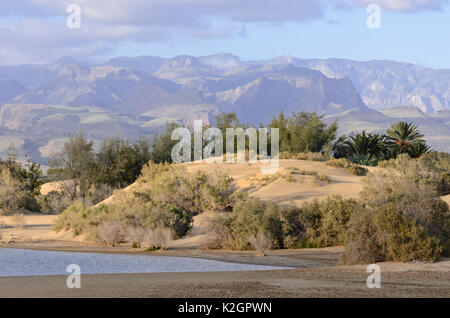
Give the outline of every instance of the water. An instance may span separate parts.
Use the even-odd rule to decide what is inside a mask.
[[[286,268],[268,266],[230,263],[209,260],[179,257],[151,256],[141,255],[113,254],[68,252],[41,251],[4,248],[0,248],[0,277],[15,276],[67,275],[66,269],[69,264],[77,264],[81,269],[81,274],[101,274],[124,273],[147,273],[170,272],[196,272],[229,271],[270,270]]]

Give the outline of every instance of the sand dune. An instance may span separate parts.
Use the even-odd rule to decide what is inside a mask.
[[[276,175],[262,175],[261,170],[261,164],[254,165],[244,164],[225,164],[221,165],[200,163],[197,162],[186,164],[189,170],[213,171],[218,168],[232,177],[237,188],[247,192],[254,197],[284,205],[300,205],[304,202],[316,199],[324,199],[331,195],[340,195],[344,197],[357,197],[363,188],[362,177],[351,175],[346,169],[327,166],[326,163],[301,160],[280,160],[280,166]],[[26,224],[24,228],[13,227],[14,221],[13,217],[0,217],[0,224],[5,223],[8,228],[2,230],[2,242],[12,239],[16,242],[52,241],[83,241],[81,237],[73,238],[71,232],[64,232],[56,233],[52,231],[53,221],[57,216],[33,213],[25,215],[24,219]],[[216,212],[209,212],[195,217],[193,229],[187,237],[172,242],[169,247],[179,249],[191,249],[200,248],[208,241],[207,228],[208,221]],[[42,192],[47,193],[60,187],[60,183],[50,183],[42,186]],[[313,172],[327,176],[330,181],[326,182],[319,180],[310,173]],[[107,204],[115,201],[116,196],[114,195],[99,204]],[[138,184],[133,184],[121,191],[131,191],[137,188]],[[450,194],[442,198],[450,204]]]

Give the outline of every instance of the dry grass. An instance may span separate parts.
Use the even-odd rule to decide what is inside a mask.
[[[155,229],[147,231],[144,236],[143,241],[144,244],[149,248],[155,248],[164,250],[168,249],[169,244],[173,237],[171,229],[159,227]]]

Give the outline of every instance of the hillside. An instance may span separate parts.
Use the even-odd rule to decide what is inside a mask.
[[[263,61],[243,61],[231,54],[221,54],[199,57],[184,55],[168,59],[150,56],[120,57],[95,65],[81,62],[69,57],[64,57],[51,63],[34,65],[0,66],[0,158],[5,156],[11,143],[17,147],[22,158],[26,154],[33,160],[45,165],[50,154],[59,150],[69,135],[81,132],[96,143],[106,136],[120,135],[124,138],[133,140],[140,136],[150,136],[163,129],[166,123],[174,121],[187,125],[199,118],[206,124],[214,125],[214,117],[220,112],[236,112],[242,122],[258,125],[267,123],[282,110],[286,113],[316,110],[330,122],[336,118],[340,121],[339,134],[349,134],[364,129],[378,132],[386,129],[393,121],[407,120],[419,125],[433,149],[443,151],[450,150],[449,79],[448,70],[433,70],[406,63],[387,61],[359,62],[339,59],[319,60],[304,60],[292,57],[284,57]]]

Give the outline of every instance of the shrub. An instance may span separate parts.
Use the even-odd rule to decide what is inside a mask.
[[[266,232],[270,234],[272,238],[272,245],[276,248],[282,247],[282,229],[280,217],[280,210],[278,206],[272,203],[267,203],[255,198],[249,198],[244,201],[237,202],[233,208],[232,217],[232,233],[233,239],[232,246],[234,249],[245,250],[250,249],[250,245],[247,239],[252,235],[256,235],[260,232]]]
[[[280,152],[279,157],[281,159],[289,159],[302,160],[315,161],[324,162],[328,160],[329,158],[328,156],[319,152],[306,152],[294,153],[286,151],[282,152]]]
[[[211,173],[207,173],[199,171],[189,172],[185,166],[180,165],[158,164],[149,163],[143,170],[138,182],[141,186],[139,192],[145,195],[157,205],[168,205],[176,207],[192,216],[194,216],[208,210],[222,210],[232,205],[235,188],[232,184],[233,180],[228,176],[217,169]]]
[[[148,248],[155,249],[163,249],[163,250],[167,249],[169,244],[172,239],[172,233],[170,229],[166,228],[158,227],[158,228],[148,231],[145,234],[143,242]]]
[[[353,165],[347,168],[347,169],[352,175],[361,176],[365,176],[368,172],[369,171],[365,168],[357,165]]]
[[[232,218],[229,216],[218,215],[208,220],[208,232],[209,236],[207,245],[205,246],[213,249],[228,248],[232,247],[232,243],[233,239],[231,226],[232,222]]]
[[[88,224],[89,209],[82,203],[76,203],[62,212],[56,219],[53,228],[54,231],[58,232],[63,230],[65,231],[72,230],[73,235],[74,237],[83,233],[83,231],[86,231],[89,223]]]
[[[125,233],[125,237],[126,241],[131,242],[133,248],[140,248],[145,236],[145,230],[143,227],[137,226],[128,226],[126,229]]]
[[[349,263],[366,263],[385,260],[404,261],[420,260],[425,261],[436,261],[440,255],[447,255],[450,251],[450,214],[448,205],[442,201],[434,189],[417,177],[423,172],[414,170],[410,167],[402,172],[392,169],[386,172],[376,172],[368,175],[364,190],[361,194],[361,198],[366,207],[365,211],[360,213],[352,220],[348,234],[344,262]]]
[[[114,218],[106,221],[100,224],[97,229],[97,235],[100,240],[107,244],[113,247],[118,247],[123,240],[124,236],[122,223],[120,219]]]
[[[0,213],[4,214],[8,214],[15,213],[22,211],[33,211],[35,212],[40,211],[36,201],[33,196],[32,191],[24,190],[20,182],[14,178],[8,168],[0,165]]]
[[[122,193],[118,203],[107,205],[102,204],[98,206],[89,208],[82,203],[77,203],[68,208],[55,220],[54,231],[68,230],[72,230],[74,236],[85,234],[90,238],[113,245],[118,245],[117,241],[110,239],[112,235],[109,230],[115,229],[120,223],[120,229],[122,236],[122,241],[128,240],[131,243],[135,242],[140,244],[139,239],[143,237],[142,231],[146,231],[160,227],[171,229],[177,238],[186,235],[192,226],[192,217],[185,212],[181,211],[178,207],[168,205],[164,206],[158,206],[144,197],[131,193]],[[102,224],[109,225],[102,229]],[[113,222],[114,228],[110,223]]]
[[[232,216],[228,218],[223,218],[213,221],[210,229],[215,235],[213,246],[225,247],[217,241],[223,240],[231,241],[231,247],[240,250],[250,249],[255,240],[250,242],[248,238],[258,239],[258,235],[262,233],[266,236],[271,238],[271,247],[278,248],[321,247],[345,244],[346,233],[348,228],[348,223],[351,217],[361,206],[355,199],[346,199],[336,196],[321,202],[317,201],[306,203],[300,208],[282,208],[272,203],[265,203],[256,198],[252,198],[239,202],[234,206]]]
[[[307,172],[304,174],[309,174],[315,177],[316,184],[317,183],[323,182],[326,183],[331,183],[331,179],[327,175],[319,173],[318,171],[314,170],[315,171]]]
[[[308,247],[323,247],[339,245],[344,245],[346,240],[346,235],[348,228],[348,224],[353,214],[363,207],[354,199],[344,199],[340,196],[334,196],[320,202],[316,200],[312,202],[304,204],[301,209],[300,219],[306,231],[303,246]]]
[[[249,242],[252,248],[257,252],[259,256],[264,256],[267,254],[264,252],[270,248],[272,243],[272,239],[270,235],[268,233],[260,232],[257,235],[251,234],[248,239]]]
[[[340,158],[338,159],[332,159],[326,162],[326,165],[339,168],[346,168],[351,174],[359,176],[364,176],[368,173],[368,169],[365,168],[353,163],[348,160],[344,158]]]
[[[360,165],[371,166],[377,166],[378,164],[378,159],[377,157],[370,154],[367,154],[363,155],[355,155],[348,158],[349,161],[356,164]]]
[[[384,251],[382,246],[377,239],[377,227],[376,227],[373,215],[364,210],[360,210],[354,214],[349,223],[349,229],[348,229],[344,254],[341,260],[344,264],[352,264],[363,263],[367,264],[374,263],[385,260],[385,256],[386,252]]]

